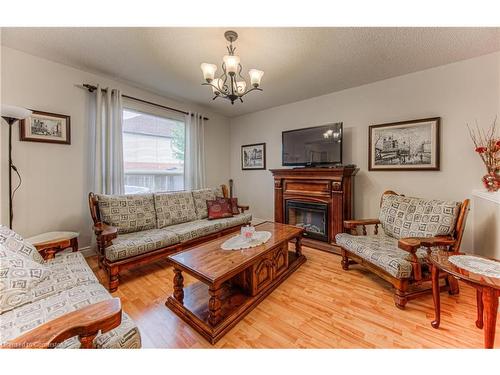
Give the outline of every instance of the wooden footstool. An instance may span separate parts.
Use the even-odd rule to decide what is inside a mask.
[[[50,259],[54,258],[55,254],[60,251],[64,250],[71,247],[73,252],[78,251],[78,240],[79,232],[71,232],[59,231],[57,232],[49,232],[40,234],[26,239],[29,242],[37,249],[44,259]]]

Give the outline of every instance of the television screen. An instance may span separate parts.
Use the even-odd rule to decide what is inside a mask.
[[[316,127],[286,131],[282,133],[282,164],[285,166],[299,166],[333,164],[337,164],[342,163],[342,122],[334,123]]]

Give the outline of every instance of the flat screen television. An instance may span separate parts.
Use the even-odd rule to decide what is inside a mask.
[[[282,165],[287,166],[314,166],[342,164],[342,148],[343,124],[340,122],[320,126],[286,131],[282,132]]]

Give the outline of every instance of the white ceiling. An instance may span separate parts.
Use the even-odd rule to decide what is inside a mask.
[[[266,71],[262,82],[263,93],[253,92],[244,98],[244,103],[231,103],[220,99],[212,101],[211,90],[200,85],[202,78],[199,63],[208,62],[219,64],[226,51],[226,41],[222,35],[227,28],[2,28],[2,44],[35,55],[82,69],[111,76],[168,97],[184,99],[206,106],[215,111],[231,117],[348,88],[485,54],[500,50],[500,28],[236,28],[240,38],[235,43],[245,74],[251,67]]]

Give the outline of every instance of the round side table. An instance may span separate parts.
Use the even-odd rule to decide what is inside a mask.
[[[484,348],[493,348],[494,346],[496,323],[498,311],[500,292],[500,277],[496,277],[500,266],[499,261],[475,255],[438,250],[431,253],[429,257],[432,267],[432,288],[435,311],[435,319],[431,324],[435,329],[439,328],[440,322],[440,308],[439,275],[440,271],[445,272],[466,283],[476,289],[477,315],[476,326],[481,329],[484,329]],[[451,256],[462,257],[468,257],[460,259],[454,258],[450,261]]]
[[[40,234],[26,239],[26,241],[31,243],[40,253],[44,259],[52,259],[57,252],[64,250],[71,247],[73,252],[78,251],[78,240],[79,232],[74,232],[58,231],[56,232],[49,232]]]

